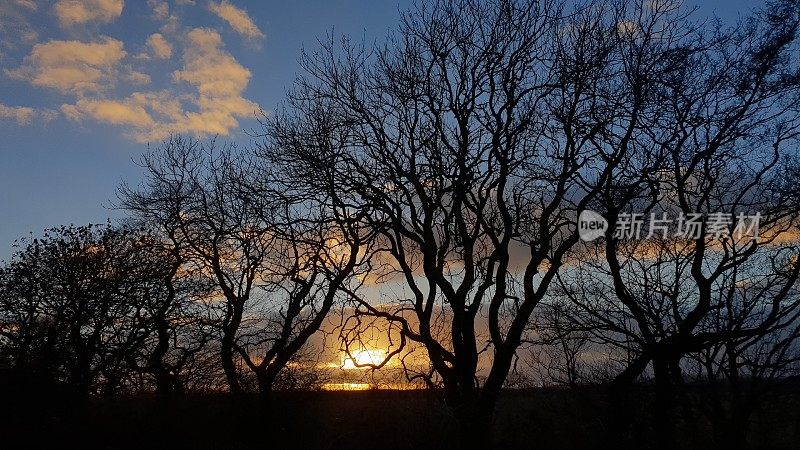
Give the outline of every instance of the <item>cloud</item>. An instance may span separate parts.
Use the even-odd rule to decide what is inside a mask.
[[[136,127],[151,127],[154,123],[152,118],[146,111],[143,106],[129,99],[123,101],[111,100],[97,100],[81,99],[74,105],[62,105],[61,109],[65,116],[74,120],[79,120],[85,116],[89,116],[100,122],[116,125],[128,125]]]
[[[126,55],[121,41],[107,37],[99,42],[89,42],[52,40],[45,43],[35,45],[28,56],[24,60],[22,67],[5,71],[9,77],[30,82],[34,86],[51,88],[66,94],[83,95],[90,92],[101,92],[114,85],[118,65]]]
[[[2,59],[2,50],[14,50],[18,48],[22,45],[24,46],[31,45],[37,42],[39,38],[39,34],[35,30],[31,29],[27,23],[21,21],[15,22],[5,21],[0,18],[0,59]],[[1,16],[3,11],[0,11]]]
[[[216,31],[206,28],[195,28],[188,33],[189,45],[183,54],[184,70],[174,71],[173,78],[178,81],[185,81],[197,87],[201,95],[207,97],[231,97],[239,95],[247,85],[251,76],[249,70],[240,65],[230,54],[221,49],[222,45],[221,37]]]
[[[62,28],[83,24],[89,22],[109,23],[120,17],[124,6],[124,0],[59,0],[54,7],[55,13]]]
[[[172,47],[160,33],[154,33],[148,37],[146,42],[151,51],[152,55],[156,58],[161,59],[167,59],[171,57],[172,53]]]
[[[56,111],[45,109],[38,109],[30,107],[16,107],[0,104],[0,120],[10,120],[15,122],[19,125],[26,125],[31,123],[35,118],[45,122],[48,122],[54,119],[58,114]]]
[[[140,86],[149,84],[151,81],[151,77],[147,74],[130,69],[127,73],[124,79],[134,85]]]
[[[184,81],[197,89],[197,96],[192,100],[198,110],[186,112],[180,119],[154,129],[149,135],[144,135],[141,139],[161,139],[171,132],[188,132],[196,134],[217,134],[226,135],[234,128],[238,126],[237,118],[251,116],[259,109],[258,105],[242,97],[251,77],[250,71],[239,64],[233,56],[223,50],[221,37],[216,31],[205,28],[195,28],[188,33],[189,44],[183,54],[183,69],[173,72],[173,79],[179,82]]]
[[[4,3],[0,0],[0,31],[11,31],[18,45],[24,43],[32,46],[23,60],[0,72],[12,79],[21,80],[35,87],[50,89],[69,98],[50,109],[0,104],[0,121],[23,125],[52,120],[60,116],[76,122],[90,121],[119,127],[126,138],[141,142],[162,140],[171,134],[212,135],[227,135],[238,128],[241,118],[253,117],[260,106],[244,96],[253,74],[226,50],[219,32],[209,28],[183,28],[170,6],[194,4],[191,0],[177,0],[172,4],[163,0],[148,0],[153,15],[162,29],[149,35],[141,52],[132,57],[126,51],[124,42],[105,36],[83,40],[54,39],[38,43],[38,36],[32,28],[4,28],[2,12],[8,9],[18,15],[5,14],[6,18],[21,18],[8,22],[20,24],[25,17],[24,11],[33,11],[44,4],[28,0],[14,0]],[[53,9],[62,27],[91,23],[108,23],[121,16],[125,0],[57,0]],[[263,34],[244,11],[232,5],[227,0],[208,6],[240,34],[250,39],[263,38]],[[151,76],[138,66],[143,60],[166,61],[177,55],[177,70],[165,74],[171,77],[171,86],[161,90],[150,90]],[[179,39],[173,32],[189,31]],[[4,43],[0,40],[0,52]],[[118,94],[124,88],[126,93]]]
[[[38,8],[37,4],[30,1],[17,0],[13,2],[8,1],[4,2],[0,1],[0,65],[6,66],[9,64],[3,64],[6,50],[15,50],[21,47],[26,47],[34,44],[38,41],[39,35],[30,22],[28,16]]]
[[[148,0],[147,3],[151,9],[154,18],[158,20],[166,20],[169,16],[169,5],[166,1],[162,0]]]
[[[83,99],[72,105],[68,104],[62,105],[61,110],[65,116],[72,120],[78,121],[88,118],[115,125],[126,125],[138,129],[135,133],[141,133],[158,127],[157,119],[178,119],[183,116],[182,97],[172,92],[164,90],[152,92],[136,92],[121,100],[99,99]]]
[[[218,134],[227,135],[239,125],[238,118],[252,116],[259,108],[257,104],[242,97],[251,77],[250,71],[238,63],[235,58],[224,50],[220,35],[216,31],[205,28],[195,28],[188,33],[188,43],[182,54],[183,67],[171,74],[174,82],[192,87],[192,93],[178,94],[169,90],[149,92],[135,92],[123,100],[94,99],[82,99],[73,105],[63,105],[61,109],[66,116],[74,120],[92,119],[105,123],[128,127],[125,136],[139,142],[158,141],[173,133],[184,133],[198,135]]]
[[[9,119],[14,121],[21,125],[30,123],[34,115],[34,111],[33,108],[27,107],[11,107],[1,104],[0,105],[0,118],[5,119]]]
[[[179,18],[175,15],[171,15],[163,24],[160,29],[161,33],[168,34],[172,34],[178,31],[179,25]]]
[[[25,44],[33,44],[38,40],[39,36],[38,32],[31,29],[21,31],[21,35],[19,37],[20,41]]]
[[[38,10],[38,6],[34,0],[15,0],[14,3],[18,5],[31,11],[36,11]]]
[[[209,9],[226,22],[238,33],[244,37],[250,39],[263,39],[265,36],[259,29],[245,11],[233,5],[226,0],[219,3],[209,2]]]
[[[634,37],[640,33],[640,29],[638,24],[634,22],[626,20],[620,20],[617,24],[617,33],[622,37],[629,38]]]
[[[159,31],[164,34],[171,34],[176,32],[179,27],[179,19],[177,15],[170,13],[169,3],[165,0],[147,0],[147,5],[150,7],[153,19],[162,23]]]

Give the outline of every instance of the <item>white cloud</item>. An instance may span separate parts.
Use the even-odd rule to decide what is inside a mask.
[[[30,82],[33,86],[46,87],[67,94],[83,95],[90,92],[102,92],[113,86],[116,80],[118,64],[126,55],[121,41],[106,37],[100,42],[61,41],[55,40],[35,45],[20,68],[5,71],[9,77]]]
[[[235,6],[226,0],[219,3],[209,2],[209,9],[226,22],[239,34],[249,39],[263,39],[265,36],[245,11]]]
[[[120,17],[124,6],[124,0],[58,0],[54,7],[55,13],[61,26],[66,27],[83,24],[89,22],[109,23]]]
[[[161,59],[167,59],[171,57],[172,53],[172,47],[160,33],[154,33],[148,37],[146,42],[151,51],[152,55],[156,58]]]

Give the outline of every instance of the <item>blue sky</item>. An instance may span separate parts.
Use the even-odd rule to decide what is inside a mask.
[[[332,30],[371,41],[380,38],[398,23],[399,12],[412,2],[405,0],[289,1],[201,0],[0,0],[0,260],[10,257],[13,239],[59,224],[101,222],[121,214],[106,208],[121,180],[136,184],[141,170],[132,162],[150,142],[155,143],[169,131],[205,136],[221,133],[221,138],[246,145],[250,140],[243,130],[253,127],[256,109],[275,110],[298,70],[297,60],[302,46],[313,47],[316,38]],[[762,3],[758,2],[713,0],[699,3],[700,15],[717,14],[728,22]]]

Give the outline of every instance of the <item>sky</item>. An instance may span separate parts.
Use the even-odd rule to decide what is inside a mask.
[[[0,259],[10,258],[14,239],[58,225],[98,223],[124,215],[109,208],[121,181],[136,185],[143,172],[133,161],[150,145],[156,145],[171,132],[201,137],[214,137],[246,146],[251,140],[246,131],[256,127],[257,112],[276,110],[299,70],[298,60],[302,47],[313,49],[318,38],[331,31],[371,42],[379,40],[396,26],[401,12],[411,4],[411,0],[297,0],[293,1],[195,0],[0,0]],[[715,14],[729,22],[762,3],[757,1],[713,0],[696,2],[701,17]]]

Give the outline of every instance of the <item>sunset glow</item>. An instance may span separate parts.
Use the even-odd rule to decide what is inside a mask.
[[[361,0],[292,2],[263,0],[0,0],[0,400],[0,448],[253,449],[272,446],[305,449],[552,449],[747,450],[800,448],[800,102],[800,0]]]
[[[385,360],[387,354],[385,350],[379,349],[362,349],[351,352],[352,357],[345,352],[342,359],[342,368],[347,370],[360,369],[367,369],[371,365],[377,365],[381,363]]]

